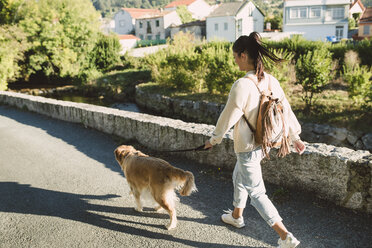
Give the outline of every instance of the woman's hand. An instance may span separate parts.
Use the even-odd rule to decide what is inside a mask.
[[[206,139],[204,149],[206,150],[212,148],[213,146],[208,139],[207,141]]]
[[[299,140],[294,141],[293,145],[295,149],[300,155],[305,151],[306,147],[304,143],[299,139]]]

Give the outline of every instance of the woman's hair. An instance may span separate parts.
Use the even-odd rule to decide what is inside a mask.
[[[248,36],[244,35],[239,37],[233,44],[233,51],[239,55],[237,56],[241,56],[241,53],[247,53],[249,57],[253,60],[255,70],[259,83],[264,77],[264,63],[268,61],[265,60],[269,59],[275,62],[279,62],[284,60],[278,57],[267,49],[262,42],[260,36],[257,32],[253,32]]]

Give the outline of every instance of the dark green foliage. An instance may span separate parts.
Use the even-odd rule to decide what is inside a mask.
[[[313,102],[315,94],[323,91],[325,87],[329,82],[331,78],[332,60],[331,55],[327,49],[322,48],[322,49],[311,51],[309,51],[305,54],[300,56],[295,66],[296,70],[296,77],[297,79],[296,84],[300,84],[303,88],[304,95],[303,96],[306,106],[305,112],[309,113],[311,109]]]
[[[89,57],[91,61],[91,67],[95,67],[99,70],[103,70],[108,69],[114,66],[120,62],[120,56],[119,54],[122,48],[116,35],[110,35],[108,36],[103,34],[99,34],[99,36],[94,48],[93,49],[90,54]]]
[[[137,41],[137,45],[135,46],[139,47],[143,47],[159,45],[166,44],[166,40],[164,39],[160,39],[162,40],[141,40]]]

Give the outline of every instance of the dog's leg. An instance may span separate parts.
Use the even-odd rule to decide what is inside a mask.
[[[177,221],[176,212],[173,194],[175,193],[173,191],[169,191],[162,194],[161,195],[160,199],[155,199],[159,204],[159,205],[167,211],[170,217],[170,222],[166,227],[169,231],[177,226]]]
[[[137,206],[136,206],[135,210],[139,212],[142,212],[143,208],[142,210],[142,205],[140,197],[141,194],[140,193],[138,190],[132,190],[133,195],[135,199],[136,203]]]

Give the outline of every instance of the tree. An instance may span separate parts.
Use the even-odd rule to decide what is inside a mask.
[[[23,53],[27,46],[26,37],[22,30],[15,26],[2,25],[4,26],[0,26],[0,90],[5,90],[9,81],[16,79],[20,72],[20,67],[17,63],[23,59]]]
[[[178,5],[176,11],[182,22],[183,23],[187,23],[192,21],[195,19],[192,16],[192,15],[187,8],[187,6],[183,5],[179,6]]]
[[[27,64],[26,75],[40,74],[48,78],[53,77],[73,77],[78,76],[79,72],[89,67],[89,54],[95,46],[96,41],[99,30],[99,15],[94,8],[90,0],[39,0],[33,8],[28,9],[27,14],[20,24],[27,34],[29,40],[32,45],[26,52],[26,60]]]

